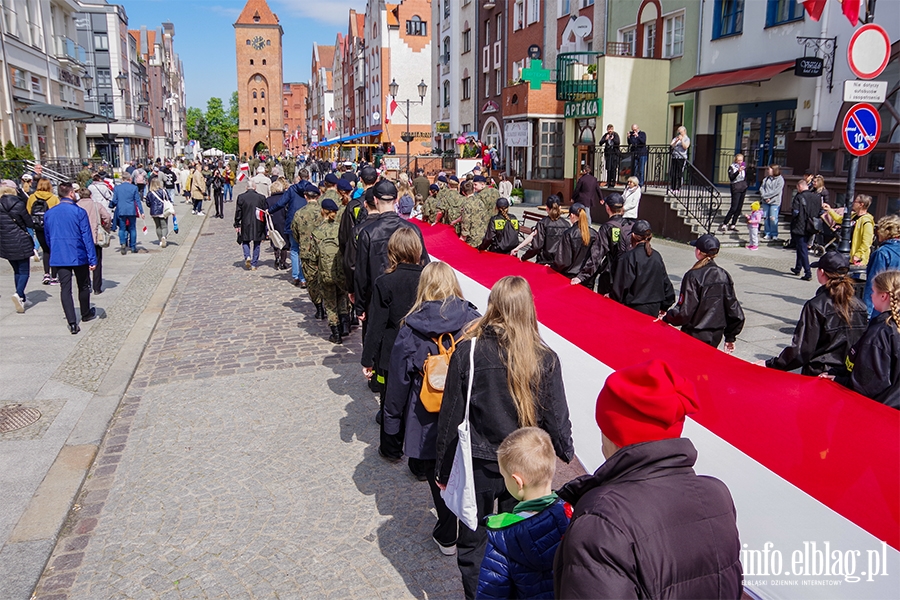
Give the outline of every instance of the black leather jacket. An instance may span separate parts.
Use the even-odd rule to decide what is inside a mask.
[[[800,368],[803,375],[816,376],[824,372],[836,373],[843,370],[844,360],[851,348],[864,333],[867,326],[867,313],[865,305],[855,297],[851,299],[849,311],[849,322],[845,321],[825,287],[821,286],[817,291],[815,296],[805,303],[794,332],[791,345],[783,350],[779,356],[766,360],[766,367],[789,371]]]
[[[837,377],[836,381],[860,394],[896,409],[900,409],[900,335],[894,322],[890,320],[891,314],[886,312],[875,317],[862,337],[856,342],[846,360],[846,366],[852,370],[848,376]]]
[[[392,234],[401,227],[411,228],[418,236],[423,248],[420,264],[424,266],[430,261],[421,232],[414,224],[400,218],[394,211],[375,215],[373,220],[360,230],[358,236],[354,274],[354,306],[358,313],[366,312],[368,304],[372,296],[372,289],[376,278],[383,274],[388,265],[388,254],[387,250],[388,242]]]
[[[590,230],[588,247],[583,244],[579,227],[573,224],[563,235],[558,245],[556,255],[553,261],[552,268],[558,272],[570,278],[578,277],[582,282],[589,280],[597,273],[601,261],[599,237],[593,227]]]
[[[474,361],[475,369],[470,410],[472,457],[495,462],[497,449],[506,436],[519,427],[517,410],[508,386],[505,350],[501,349],[497,335],[492,328],[487,328],[476,344]],[[446,483],[449,479],[458,440],[458,427],[464,418],[468,385],[471,340],[467,340],[457,344],[450,363],[438,420],[436,477],[439,482]],[[540,383],[537,394],[537,425],[550,435],[556,455],[567,463],[573,458],[574,452],[568,408],[559,358],[551,349],[544,356]]]
[[[552,264],[561,240],[570,227],[570,223],[562,217],[554,221],[549,217],[544,217],[541,221],[536,224],[534,230],[535,235],[531,243],[531,247],[522,257],[523,262],[535,256],[537,264]]]
[[[664,319],[667,323],[682,327],[683,332],[703,340],[707,337],[702,333],[724,331],[724,341],[733,343],[744,325],[744,314],[735,294],[733,280],[727,272],[710,260],[707,265],[687,272],[682,281],[678,304],[668,312]]]

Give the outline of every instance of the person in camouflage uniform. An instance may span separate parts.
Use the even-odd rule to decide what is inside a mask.
[[[291,232],[298,244],[301,263],[305,263],[311,256],[312,250],[312,231],[321,223],[323,219],[318,201],[321,193],[318,187],[309,184],[304,191],[307,204],[296,212],[291,223]],[[307,277],[308,290],[310,298],[316,307],[315,318],[320,319],[325,318],[325,313],[323,309],[320,289],[316,278]]]
[[[459,192],[459,180],[454,176],[449,177],[449,187],[438,194],[437,204],[440,217],[440,222],[454,226],[458,235],[460,231],[460,221],[462,214],[462,210],[465,199]]]
[[[341,198],[336,188],[338,181],[340,181],[338,177],[332,173],[328,173],[320,185],[320,190],[322,194],[319,200],[320,203],[326,199],[330,199],[334,201],[336,205],[340,206],[341,202]]]
[[[477,248],[481,243],[485,235],[487,223],[490,219],[493,211],[489,212],[485,210],[482,200],[474,194],[473,183],[466,181],[461,184],[460,189],[464,198],[464,202],[460,224],[459,233],[461,239],[471,246]]]
[[[437,198],[440,188],[437,184],[430,184],[428,195],[424,200],[422,210],[422,220],[430,224],[434,224],[436,222],[436,218],[438,211]]]
[[[304,264],[311,266],[307,273],[310,281],[317,280],[317,286],[331,332],[330,341],[335,344],[342,344],[342,334],[349,335],[349,316],[350,308],[339,245],[339,222],[336,218],[339,206],[331,198],[324,198],[321,203],[321,213],[322,221],[311,233],[310,260]]]
[[[338,207],[336,219],[338,223],[340,223],[346,206],[347,206],[351,198],[354,187],[350,181],[341,179],[336,185],[336,191],[339,197],[334,201]]]
[[[484,226],[486,232],[487,226],[494,214],[496,207],[496,203],[500,196],[499,192],[496,188],[487,185],[487,179],[481,175],[475,175],[473,179],[474,188],[476,197],[482,201],[485,209],[485,219]]]

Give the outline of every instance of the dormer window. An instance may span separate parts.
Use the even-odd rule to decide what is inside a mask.
[[[259,23],[261,19],[259,14],[258,11],[254,13],[253,20],[255,23]]]

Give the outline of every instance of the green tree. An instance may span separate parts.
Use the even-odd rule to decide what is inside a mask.
[[[190,140],[198,140],[203,146],[203,138],[205,138],[205,116],[201,109],[194,107],[189,107],[186,112],[186,129],[187,135]]]
[[[226,127],[221,149],[226,153],[237,154],[239,149],[238,138],[239,112],[239,107],[238,94],[235,90],[231,95],[228,112],[226,116]]]
[[[218,149],[222,149],[222,143],[227,134],[227,127],[226,116],[222,100],[216,97],[208,99],[207,109],[205,115],[206,122],[208,129],[209,143],[209,147],[213,147]]]

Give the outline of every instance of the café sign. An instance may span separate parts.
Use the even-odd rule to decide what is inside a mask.
[[[804,57],[795,59],[795,67],[794,72],[795,76],[804,77],[819,77],[823,75],[824,59],[819,57]]]
[[[573,118],[596,117],[601,115],[602,111],[602,99],[598,98],[597,99],[577,101],[575,102],[566,102],[564,109],[564,118]]]

